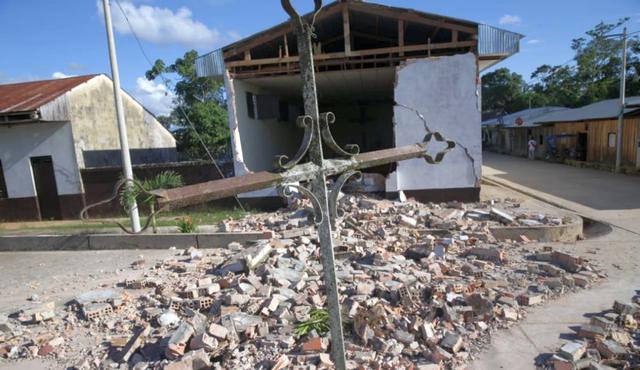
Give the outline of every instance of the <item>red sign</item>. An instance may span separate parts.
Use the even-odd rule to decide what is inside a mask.
[[[520,117],[517,117],[515,121],[516,125],[521,126],[524,124],[524,120]]]

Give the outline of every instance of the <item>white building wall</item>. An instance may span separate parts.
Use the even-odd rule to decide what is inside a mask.
[[[295,126],[295,117],[290,117],[291,122],[280,122],[276,119],[257,119],[249,117],[246,96],[247,92],[258,94],[268,93],[268,91],[244,81],[231,79],[227,75],[225,82],[228,95],[228,112],[234,163],[235,176],[239,176],[251,172],[270,171],[274,169],[274,160],[276,155],[286,155],[293,156],[301,143],[303,130]],[[254,197],[277,196],[275,189],[266,189],[239,195],[243,197]]]
[[[476,188],[480,186],[482,156],[481,143],[481,116],[478,93],[476,56],[468,54],[430,59],[422,59],[410,61],[405,65],[398,67],[396,80],[394,117],[395,147],[419,143],[426,134],[424,119],[431,131],[437,131],[458,143],[457,148],[448,153],[440,165],[429,165],[422,158],[400,162],[395,173],[391,174],[387,184],[387,191],[465,188]],[[444,145],[433,141],[428,150],[433,156]],[[468,158],[467,152],[473,159]]]
[[[0,159],[4,171],[8,194],[9,198],[20,198],[37,196],[31,168],[30,157],[45,156],[52,156],[58,194],[65,195],[84,193],[74,150],[71,125],[67,123],[39,123],[0,127]]]

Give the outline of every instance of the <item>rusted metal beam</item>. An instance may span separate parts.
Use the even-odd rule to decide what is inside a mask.
[[[226,179],[217,180],[171,189],[152,191],[157,197],[158,207],[164,210],[172,210],[220,199],[242,193],[273,187],[284,182],[307,182],[317,177],[319,167],[312,163],[306,163],[297,166],[291,170],[284,172],[270,172],[264,171]],[[333,176],[351,170],[368,168],[414,158],[425,157],[425,143],[421,143],[402,147],[375,151],[355,155],[348,159],[339,159],[325,160],[323,165],[326,176]]]

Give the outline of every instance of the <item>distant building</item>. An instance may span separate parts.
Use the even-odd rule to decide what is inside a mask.
[[[529,137],[532,133],[531,128],[536,126],[540,118],[551,112],[559,112],[569,108],[551,106],[528,109],[505,115],[500,115],[482,122],[482,128],[483,148],[511,154],[526,155],[527,151],[526,147]]]
[[[91,168],[120,166],[121,161],[112,83],[109,77],[100,74],[59,79],[0,85],[0,221],[17,220],[64,219],[77,218],[86,201],[85,196],[87,191],[80,171]],[[164,163],[176,161],[176,140],[140,103],[124,92],[123,100],[133,163]]]
[[[496,119],[483,122],[483,137],[485,141],[485,148],[509,154],[523,156],[527,154],[526,143],[531,136],[538,142],[536,157],[541,158],[550,157],[596,163],[612,166],[615,164],[618,114],[620,110],[619,99],[608,99],[574,109],[551,107],[550,111],[532,116],[527,114],[528,110],[505,116],[501,125]],[[623,128],[622,165],[637,166],[640,162],[640,97],[627,97]],[[518,125],[515,121],[519,117],[523,118],[522,124]]]

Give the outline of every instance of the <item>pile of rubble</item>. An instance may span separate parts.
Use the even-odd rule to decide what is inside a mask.
[[[638,320],[640,320],[640,296],[635,296],[632,303],[614,302],[612,309],[591,316],[589,324],[581,325],[575,334],[579,339],[566,343],[539,368],[543,369],[562,370],[588,369],[597,370],[630,369],[640,369],[640,332],[638,328]]]
[[[245,245],[232,243],[225,249],[199,250],[192,248],[150,267],[144,260],[135,261],[131,267],[142,270],[139,278],[124,280],[120,286],[83,293],[63,308],[50,303],[35,303],[0,321],[0,358],[14,360],[49,356],[78,369],[102,368],[167,369],[314,369],[331,368],[329,333],[319,250],[309,211],[303,205],[297,209],[249,216],[242,220],[224,222],[226,231],[272,230],[274,238]],[[531,213],[520,210],[515,202],[472,204],[453,203],[437,205],[346,196],[340,201],[344,215],[336,231],[336,270],[342,303],[347,355],[350,368],[447,369],[463,366],[488,344],[491,331],[512,325],[526,314],[526,307],[540,304],[570,290],[587,287],[604,277],[589,261],[543,245],[518,241],[496,242],[488,229],[498,223],[515,224],[524,220],[534,220]],[[542,215],[534,218],[539,222],[563,222],[556,218]]]

